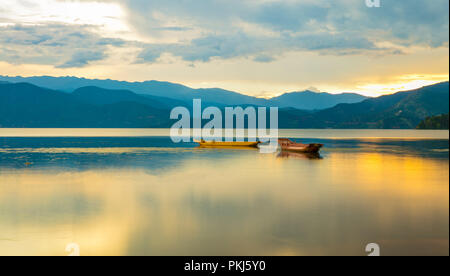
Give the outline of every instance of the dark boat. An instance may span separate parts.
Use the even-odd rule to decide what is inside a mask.
[[[323,144],[308,144],[296,143],[292,141],[289,139],[279,139],[278,142],[280,146],[283,151],[288,151],[304,153],[318,153],[323,146]]]

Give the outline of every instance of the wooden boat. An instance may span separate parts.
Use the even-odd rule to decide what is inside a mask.
[[[278,142],[282,150],[287,151],[297,152],[304,153],[318,153],[323,146],[323,144],[306,144],[296,143],[292,141],[289,139],[279,139]]]
[[[193,140],[200,145],[200,147],[230,147],[247,148],[251,147],[252,148],[257,148],[260,143],[261,142],[227,142],[207,141],[203,140],[197,141],[199,140]]]

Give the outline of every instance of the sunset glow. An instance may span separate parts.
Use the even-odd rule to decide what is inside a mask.
[[[356,92],[372,97],[449,80],[448,19],[448,0],[432,2],[426,1],[386,1],[381,8],[367,8],[362,1],[250,1],[216,1],[201,5],[160,1],[125,0],[73,1],[61,0],[27,1],[5,0],[0,11],[0,74],[11,76],[69,76],[130,81],[158,80],[179,83],[196,88],[218,87],[258,97],[268,98],[288,92],[305,90],[312,87],[330,93]],[[349,24],[342,24],[338,14],[348,14]],[[419,12],[421,16],[399,12],[407,8]]]

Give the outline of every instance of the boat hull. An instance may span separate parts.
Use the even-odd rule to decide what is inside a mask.
[[[313,153],[311,154],[319,153],[320,149],[324,146],[321,144],[317,144],[301,145],[293,144],[295,145],[291,145],[281,146],[281,150],[288,151],[302,153]]]
[[[219,147],[232,148],[249,148],[249,147],[253,148],[257,148],[260,143],[261,142],[219,142],[213,141],[209,142],[205,141],[194,141],[200,145],[200,147],[208,147],[215,148]]]

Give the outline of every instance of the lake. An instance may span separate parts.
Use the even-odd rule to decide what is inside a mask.
[[[326,144],[320,157],[289,153],[260,154],[258,150],[224,149],[200,149],[193,143],[173,144],[165,129],[0,129],[0,255],[67,255],[66,246],[71,243],[78,243],[81,255],[365,255],[366,244],[378,243],[382,255],[449,255],[449,131],[389,130],[281,130],[279,136]]]

